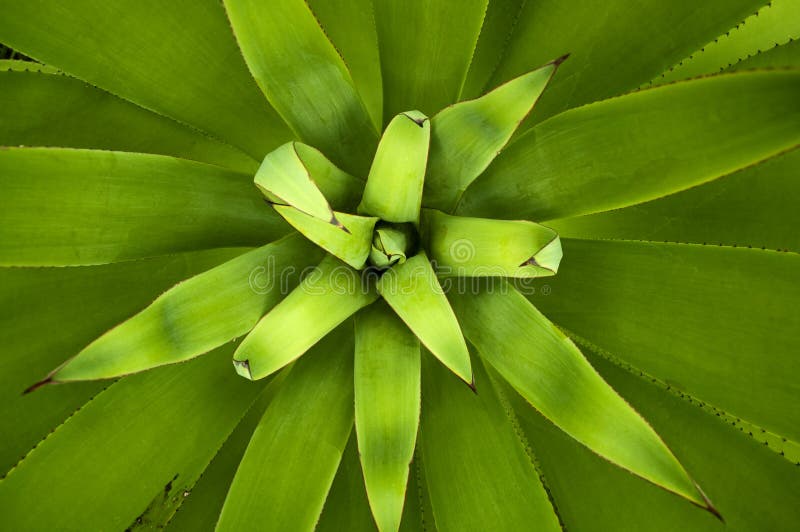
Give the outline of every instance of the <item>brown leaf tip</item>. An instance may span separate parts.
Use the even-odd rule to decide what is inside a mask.
[[[556,59],[551,63],[556,67],[558,67],[569,58],[571,54],[567,53]]]
[[[22,395],[26,395],[37,390],[42,387],[53,383],[53,377],[48,377],[40,381],[39,381],[25,389],[22,393]]]
[[[352,234],[336,217],[335,215],[332,215],[330,222],[333,225],[342,230],[348,234]]]

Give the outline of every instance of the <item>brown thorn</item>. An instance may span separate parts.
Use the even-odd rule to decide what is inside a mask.
[[[346,227],[336,218],[335,214],[332,214],[331,218],[329,223],[341,229],[347,233],[348,234],[352,234],[347,227]]]
[[[35,383],[24,390],[21,395],[26,395],[37,390],[38,389],[46,385],[53,383],[53,379],[50,375],[49,377]]]

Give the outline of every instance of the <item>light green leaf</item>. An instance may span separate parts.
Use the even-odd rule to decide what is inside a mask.
[[[527,530],[560,531],[558,521],[531,461],[516,434],[494,392],[480,361],[475,363],[477,394],[472,393],[429,356],[423,356],[423,401],[420,436],[420,444],[424,458],[425,477],[430,496],[438,530],[515,531]]]
[[[748,57],[778,45],[784,45],[792,39],[800,38],[800,3],[795,0],[772,0],[765,5],[734,28],[706,44],[701,48],[666,72],[652,80],[652,84],[661,84],[708,74],[714,74]]]
[[[183,497],[184,490],[192,487],[263,387],[245,383],[229,370],[230,348],[224,348],[209,356],[144,374],[128,377],[113,385],[86,404],[35,448],[0,484],[0,505],[4,527],[16,530],[122,530],[133,525],[139,516],[143,522],[172,511]]]
[[[645,532],[662,532],[666,530],[701,532],[740,530],[781,530],[792,527],[800,518],[800,508],[795,502],[800,483],[796,465],[780,458],[773,451],[741,431],[739,426],[732,426],[699,405],[697,401],[690,402],[638,375],[625,372],[608,361],[587,351],[589,360],[617,391],[649,420],[711,496],[724,518],[724,523],[710,515],[602,460],[545,420],[514,393],[513,400],[521,427],[534,447],[567,530],[633,530]]]
[[[562,257],[560,239],[553,229],[531,222],[450,216],[436,210],[424,209],[423,214],[422,234],[439,276],[472,277],[484,277],[493,276],[526,278],[555,275]]]
[[[408,222],[414,223],[418,222],[430,142],[431,128],[430,122],[425,115],[417,111],[409,111],[397,115],[388,126],[382,137],[372,165],[358,212],[378,217],[387,222],[403,223]]]
[[[309,240],[356,269],[362,269],[370,253],[373,230],[378,219],[358,216],[336,212],[335,217],[337,225],[306,215],[292,207],[275,205],[275,210],[304,236]]]
[[[256,522],[260,530],[281,532],[313,530],[322,510],[353,426],[353,346],[352,323],[341,327],[295,365],[256,429],[234,479],[217,525],[219,532],[251,529]]]
[[[486,86],[501,62],[526,0],[489,0],[487,9],[480,34],[470,65],[462,91],[461,99],[470,99],[477,98],[484,94]]]
[[[142,2],[138,0],[71,0],[68,4],[44,0],[0,0],[0,41],[34,58],[144,107],[206,132],[243,150],[258,161],[268,152],[290,139],[291,133],[263,97],[244,64],[219,0],[173,0],[167,3]]]
[[[326,36],[305,0],[272,0],[268,4],[257,0],[225,0],[224,4],[240,47],[251,72],[269,101],[301,140],[321,150],[337,165],[356,175],[362,175],[366,172],[377,141],[377,131],[357,91],[352,77],[342,58]]]
[[[408,109],[417,109],[430,116],[459,99],[488,5],[488,0],[464,0],[457,2],[446,0],[376,0],[374,4],[380,50],[384,92],[384,117],[394,116]]]
[[[452,298],[466,335],[484,359],[488,362],[528,401],[548,419],[575,439],[606,459],[710,511],[715,512],[709,501],[656,433],[595,371],[575,345],[518,292],[503,280],[488,283],[479,294],[453,294]]]
[[[356,87],[370,115],[377,132],[383,129],[383,96],[377,35],[372,0],[306,0],[309,6],[328,37],[341,55],[351,74]]]
[[[465,215],[515,217],[539,221],[604,211],[639,203],[683,190],[731,173],[779,154],[800,144],[800,71],[752,71],[716,76],[649,89],[566,112],[535,127],[508,148],[465,193],[457,212]]]
[[[0,471],[6,472],[55,427],[109,383],[91,382],[48,387],[34,394],[22,395],[24,389],[110,328],[145,307],[162,292],[181,280],[234,258],[246,250],[238,249],[217,249],[92,267],[70,267],[0,268],[0,337],[4,352],[0,360],[0,426],[14,428],[3,432],[0,442]]]
[[[368,496],[375,520],[382,532],[397,531],[400,525],[409,474],[409,465],[413,457],[419,421],[420,403],[420,345],[416,337],[385,303],[378,302],[358,313],[355,323],[355,421],[359,452]]]
[[[7,148],[0,151],[0,264],[17,266],[82,265],[105,263],[208,248],[260,245],[287,233],[287,226],[263,202],[247,176],[209,165],[159,155],[53,148]]]
[[[552,321],[631,364],[700,399],[774,433],[800,442],[800,410],[795,406],[800,390],[800,318],[795,306],[800,296],[800,255],[755,249],[640,242],[586,241],[563,239],[566,260],[556,277],[547,279],[550,296],[536,296],[535,303]]]
[[[672,0],[668,3],[658,0],[606,0],[600,7],[595,0],[538,0],[526,2],[505,51],[504,57],[488,86],[495,86],[531,70],[555,57],[570,53],[571,59],[563,66],[522,130],[564,110],[633,90],[661,73],[711,40],[729,30],[765,4],[769,0],[707,0],[701,3],[694,0]]]
[[[3,88],[3,104],[0,108],[0,146],[44,146],[99,149],[164,154],[215,164],[244,172],[251,172],[258,166],[255,161],[240,151],[191,129],[68,76],[31,71],[0,71],[0,84]]]
[[[790,152],[716,180],[666,197],[618,210],[548,222],[563,237],[603,239],[624,239],[719,244],[731,246],[785,249],[800,252],[800,211],[797,207],[797,200],[800,196],[800,150],[795,149]]]
[[[735,71],[758,68],[781,67],[787,67],[800,68],[800,38],[779,46],[776,46],[745,59],[729,67],[724,71]]]
[[[446,366],[470,386],[473,386],[472,370],[468,351],[457,320],[432,267],[424,251],[402,263],[384,272],[377,285],[377,289],[380,294],[426,347]]]
[[[324,506],[314,532],[376,532],[377,530],[368,501],[361,466],[359,459],[357,440],[355,432],[351,432],[348,442],[329,492],[326,498]]]
[[[330,205],[314,181],[311,169],[313,163],[309,161],[311,157],[330,167],[329,172],[343,174],[330,163],[317,150],[295,142],[291,142],[284,145],[267,155],[264,159],[254,179],[254,183],[270,202],[293,207],[302,213],[335,224],[336,220]]]
[[[379,268],[387,268],[396,263],[402,264],[406,261],[408,252],[416,243],[416,238],[413,227],[409,224],[401,225],[378,225],[373,237],[370,253],[370,260],[373,265]]]
[[[41,384],[112,378],[186,360],[207,352],[249,332],[264,314],[281,300],[285,292],[298,283],[297,274],[286,274],[315,264],[323,255],[299,235],[294,234],[274,243],[252,251],[176,285],[135,316],[108,331],[50,374]]]
[[[505,147],[522,121],[530,112],[565,56],[556,61],[504,84],[478,99],[456,104],[443,110],[432,119],[432,130],[430,156],[425,183],[423,202],[425,206],[448,212],[452,211],[468,186],[481,174]]]
[[[62,74],[59,70],[53,67],[39,63],[25,60],[9,59],[0,59],[0,70],[11,72],[28,72],[35,73],[58,74]]]
[[[238,348],[234,356],[234,366],[241,375],[252,380],[260,379],[276,371],[302,355],[337,326],[363,307],[375,301],[378,296],[373,286],[368,285],[359,273],[331,256],[326,256],[320,264],[304,278],[300,285],[261,320]]]

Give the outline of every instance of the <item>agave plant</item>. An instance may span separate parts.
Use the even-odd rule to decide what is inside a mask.
[[[800,276],[800,4],[795,0],[626,1],[538,0],[248,0],[98,1],[0,0],[0,120],[0,317],[1,361],[0,527],[4,530],[442,530],[787,530],[800,526],[799,287]]]

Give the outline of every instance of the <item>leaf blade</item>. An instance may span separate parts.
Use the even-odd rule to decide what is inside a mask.
[[[234,366],[241,375],[251,380],[261,379],[300,357],[315,344],[361,308],[375,301],[378,297],[373,287],[362,284],[361,275],[331,256],[326,256],[316,269],[312,272],[283,300],[270,312],[263,317],[234,353]],[[304,327],[302,334],[298,334],[297,327]]]
[[[277,0],[267,5],[255,0],[225,0],[224,4],[244,57],[255,79],[269,101],[301,140],[321,150],[339,166],[357,175],[366,171],[377,140],[377,132],[357,91],[351,75],[340,55],[329,41],[307,4],[298,0]]]
[[[402,264],[394,266],[381,277],[377,285],[378,292],[420,340],[440,361],[469,385],[473,385],[472,369],[467,348],[457,320],[428,259],[423,251]]]
[[[597,373],[573,344],[517,291],[501,281],[477,294],[453,296],[459,316],[469,339],[483,357],[527,400],[546,417],[575,439],[610,461],[700,506],[715,512],[705,496],[657,434]]]
[[[513,216],[539,221],[604,211],[642,202],[692,187],[778,155],[800,143],[800,107],[796,95],[800,87],[800,71],[752,71],[699,79],[642,91],[569,111],[535,127],[507,149],[464,195],[456,212],[461,214]]]
[[[381,531],[397,531],[400,525],[406,494],[410,463],[413,457],[419,423],[420,401],[420,343],[388,306],[382,303],[375,303],[358,314],[355,323],[355,425],[363,474],[372,512]]]

